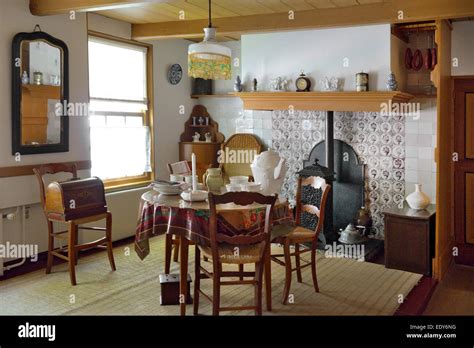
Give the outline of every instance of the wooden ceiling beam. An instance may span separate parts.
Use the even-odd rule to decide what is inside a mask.
[[[85,12],[86,11],[96,11],[139,6],[148,3],[165,3],[174,2],[171,0],[66,0],[30,0],[30,10],[33,15],[41,16],[52,15],[67,13],[71,11]]]
[[[388,23],[400,23],[441,19],[468,17],[474,15],[474,0],[387,0],[382,3],[369,3],[355,6],[296,11],[293,20],[289,19],[288,13],[276,13],[220,18],[213,19],[213,26],[217,27],[219,35],[228,35],[277,31],[349,26]],[[207,26],[207,19],[201,20],[179,21],[139,24],[133,24],[132,29],[133,39],[142,40],[173,38],[195,38],[203,35],[203,28]]]

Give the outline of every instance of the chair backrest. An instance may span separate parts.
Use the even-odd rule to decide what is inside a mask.
[[[317,223],[315,229],[315,239],[316,241],[322,229],[324,223],[325,215],[325,209],[328,196],[331,189],[331,185],[327,184],[326,179],[319,177],[311,176],[304,178],[300,177],[298,180],[298,184],[296,200],[296,223],[299,227],[302,213],[308,213],[317,216]],[[302,199],[302,192],[304,188],[309,186],[312,187],[314,190],[319,191],[320,196],[319,203],[319,207],[311,204],[303,204]]]
[[[252,134],[242,134],[238,133],[233,135],[225,142],[221,146],[221,167],[223,171],[225,181],[228,181],[229,176],[252,176],[250,165],[255,155],[260,154],[262,147],[257,137]]]
[[[218,249],[219,244],[224,243],[237,246],[257,244],[262,244],[261,250],[263,258],[263,251],[270,242],[270,232],[272,221],[272,213],[277,197],[276,195],[272,196],[267,196],[254,192],[230,192],[222,195],[215,195],[209,192],[209,201],[210,211],[209,224],[210,242],[214,261],[218,259]],[[264,222],[251,231],[245,230],[235,231],[235,235],[228,235],[219,230],[218,225],[218,220],[219,214],[216,206],[220,204],[227,204],[232,203],[242,206],[247,206],[255,203],[265,206],[265,213]]]
[[[40,196],[43,209],[45,208],[46,184],[44,180],[44,175],[49,174],[54,174],[63,172],[67,173],[71,173],[73,178],[77,178],[77,165],[74,163],[70,164],[62,163],[55,163],[51,164],[44,164],[38,167],[33,169],[33,171],[38,181],[40,189]]]
[[[189,165],[187,161],[178,161],[180,162],[170,163],[169,162],[168,167],[170,174],[181,175],[187,175],[191,173],[191,170]]]

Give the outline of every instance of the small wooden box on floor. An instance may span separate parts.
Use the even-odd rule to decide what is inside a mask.
[[[430,205],[424,210],[414,210],[406,206],[402,209],[396,208],[384,211],[385,229],[385,264],[386,268],[392,268],[427,275],[431,275],[432,258],[434,257],[435,227],[435,220],[436,214],[435,205]]]
[[[159,277],[161,288],[160,305],[180,305],[180,288],[179,284],[180,278],[179,274],[160,274]],[[190,275],[188,273],[187,278],[187,295],[186,304],[192,304],[192,299],[190,293],[190,284],[192,280]]]

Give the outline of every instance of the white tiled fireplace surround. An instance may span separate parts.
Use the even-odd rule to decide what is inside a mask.
[[[434,150],[436,142],[436,99],[427,99],[414,100],[421,104],[421,114],[418,120],[408,117],[397,120],[392,117],[386,118],[376,113],[345,113],[335,112],[334,129],[335,139],[343,140],[351,145],[367,168],[366,199],[370,200],[370,206],[379,237],[383,238],[383,219],[379,210],[397,203],[414,190],[414,183],[421,183],[434,204],[436,191],[436,169],[434,159]],[[306,159],[314,145],[324,139],[326,113],[321,111],[295,111],[293,116],[288,115],[288,111],[269,111],[243,110],[242,103],[239,98],[228,98],[225,102],[205,98],[203,103],[219,124],[221,130],[227,137],[234,133],[251,133],[257,135],[267,148],[271,147],[288,160],[289,169],[283,191],[292,201],[295,184],[295,172],[302,168],[302,159]],[[286,139],[281,132],[290,124],[290,138]],[[389,145],[390,153],[386,156],[387,148],[383,145]],[[369,152],[370,145],[377,145],[370,149],[379,153]],[[375,168],[376,178],[371,178]],[[391,171],[387,179],[387,174],[384,170]],[[365,134],[362,139],[360,134]],[[290,146],[289,150],[284,148]]]

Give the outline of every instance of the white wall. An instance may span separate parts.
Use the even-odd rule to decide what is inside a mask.
[[[69,101],[74,102],[88,102],[87,43],[86,15],[78,13],[75,20],[70,20],[67,15],[62,15],[43,17],[35,17],[29,12],[29,0],[1,0],[0,5],[0,75],[3,81],[0,85],[0,121],[2,125],[0,129],[0,167],[18,166],[52,162],[78,161],[89,160],[89,135],[87,118],[77,117],[70,119],[70,151],[66,153],[22,156],[21,161],[17,163],[11,153],[11,45],[14,35],[20,32],[32,32],[36,24],[40,25],[42,30],[62,40],[68,45],[70,68],[69,74],[70,94]],[[33,176],[16,177],[0,179],[0,209],[31,204],[30,216],[26,224],[26,243],[38,244],[40,251],[45,250],[47,238],[46,225],[42,211],[38,204],[39,200],[39,192],[36,180]],[[14,221],[5,221],[3,228],[3,238],[0,242],[9,241],[15,243],[21,242],[20,227],[19,220]],[[78,175],[89,176],[88,171],[81,171]],[[8,209],[1,212],[7,212],[13,209]]]
[[[390,25],[374,25],[370,26],[286,32],[246,35],[242,35],[242,72],[245,81],[250,81],[256,77],[262,90],[269,90],[268,84],[271,79],[280,76],[291,79],[290,89],[295,91],[294,82],[302,69],[317,83],[316,89],[320,90],[319,81],[326,76],[333,76],[342,78],[345,91],[355,90],[355,74],[362,71],[369,73],[369,89],[374,90],[386,90],[385,83],[390,70]],[[348,59],[348,67],[343,66],[344,58]]]
[[[154,100],[155,104],[154,117],[155,153],[155,162],[156,176],[159,178],[165,178],[170,176],[166,165],[179,160],[179,149],[178,145],[180,136],[184,131],[184,123],[189,117],[193,107],[197,102],[191,98],[191,80],[187,74],[187,52],[190,41],[178,39],[174,40],[153,41],[154,52]],[[168,82],[167,75],[169,67],[175,63],[180,64],[183,70],[183,78],[179,84],[173,85]],[[180,106],[184,106],[184,114],[180,114]]]
[[[236,75],[240,75],[246,91],[251,91],[253,77],[257,78],[259,91],[270,90],[269,81],[278,76],[284,77],[290,81],[289,90],[295,90],[294,83],[302,68],[313,81],[313,90],[321,90],[320,80],[326,76],[340,77],[344,90],[355,90],[355,74],[361,71],[369,73],[370,90],[385,90],[386,79],[390,70],[390,25],[377,25],[350,28],[327,29],[287,32],[243,35],[240,44],[236,42],[224,43],[232,49],[232,59],[240,57],[240,67],[233,66],[233,76],[231,81],[216,81],[214,90],[214,94],[232,92]],[[235,133],[252,133],[259,137],[262,143],[267,147],[271,146],[271,112],[243,111],[242,101],[237,98],[202,98],[198,101],[205,106],[211,115],[219,124],[221,131],[227,138]],[[347,57],[348,67],[343,65]]]
[[[452,22],[453,29],[452,32],[452,47],[451,54],[453,59],[456,58],[459,66],[452,66],[452,75],[474,75],[474,21],[466,21],[464,22]]]
[[[21,162],[16,162],[11,152],[11,43],[14,35],[20,32],[28,32],[33,31],[35,24],[39,24],[42,30],[66,42],[69,48],[70,64],[70,102],[88,102],[88,82],[87,65],[83,63],[87,60],[87,45],[86,16],[82,14],[76,15],[76,20],[72,21],[65,15],[45,17],[36,17],[29,14],[29,0],[1,0],[0,5],[0,74],[3,78],[3,82],[0,86],[0,120],[2,124],[0,128],[0,167],[34,164],[48,162],[56,162],[89,159],[88,123],[86,118],[71,118],[70,123],[70,151],[66,153],[22,156]],[[32,188],[37,185],[32,176],[30,177],[4,178],[0,179],[0,208],[16,205],[21,202],[27,202],[38,201],[38,192]]]

